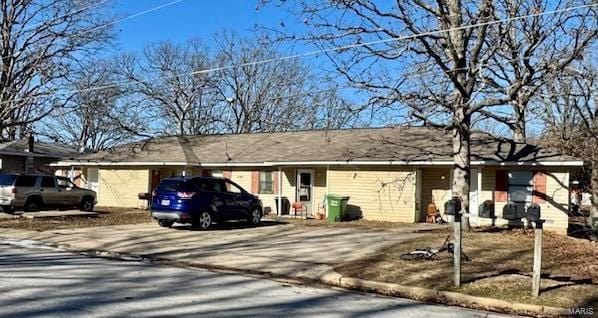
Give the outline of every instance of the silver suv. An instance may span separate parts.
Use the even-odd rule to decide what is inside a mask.
[[[38,211],[43,208],[48,207],[78,207],[82,210],[87,211],[92,211],[96,202],[96,195],[95,191],[79,188],[67,178],[58,176],[48,175],[18,174],[0,174],[0,204],[4,212],[11,212],[17,209],[23,209],[26,211]]]

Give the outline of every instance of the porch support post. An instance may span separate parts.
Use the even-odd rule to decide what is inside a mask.
[[[74,183],[75,181],[75,167],[76,166],[72,165],[70,171],[70,175],[69,177],[70,181]]]
[[[482,173],[483,169],[481,166],[477,169],[477,202],[478,206],[474,207],[473,206],[476,215],[477,225],[477,226],[481,226],[482,224],[481,219],[479,213],[479,206],[483,203],[482,196],[482,183],[483,177]],[[470,209],[471,211],[471,206]]]
[[[280,216],[282,215],[282,181],[283,183],[282,176],[282,169],[280,165],[278,168],[278,196],[277,201],[278,199],[278,204],[277,215]]]

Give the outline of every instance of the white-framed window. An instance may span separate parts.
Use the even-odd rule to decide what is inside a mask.
[[[274,192],[273,189],[273,175],[272,171],[260,171],[259,176],[259,184],[258,193],[261,194],[271,194]]]
[[[508,174],[508,200],[513,202],[519,205],[526,206],[532,203],[533,185],[533,171],[510,171]]]

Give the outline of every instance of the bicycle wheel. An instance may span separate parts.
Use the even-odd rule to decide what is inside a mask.
[[[418,251],[412,251],[414,252],[405,253],[400,255],[400,259],[403,260],[413,261],[418,260],[423,260],[428,258],[429,256],[430,255],[426,252]]]

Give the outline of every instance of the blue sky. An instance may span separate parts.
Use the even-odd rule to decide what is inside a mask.
[[[256,24],[265,25],[277,25],[287,14],[283,11],[273,6],[260,6],[260,10],[255,9],[260,0],[222,0],[214,1],[192,0],[186,0],[175,4],[115,25],[114,29],[118,36],[118,49],[126,51],[138,51],[150,43],[168,40],[175,42],[181,42],[196,37],[208,41],[214,33],[227,29],[248,35]],[[173,0],[115,0],[115,13],[119,16],[127,16],[171,2]]]

